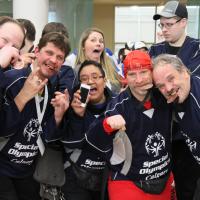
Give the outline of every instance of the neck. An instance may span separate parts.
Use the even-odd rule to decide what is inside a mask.
[[[145,100],[145,101],[148,101],[150,99],[150,96],[147,97],[147,99],[146,96],[148,92],[148,90],[142,94],[135,93],[133,90],[130,89],[132,94],[138,101],[143,102]],[[146,99],[145,99],[146,98]]]
[[[106,98],[104,94],[103,97],[97,102],[91,102],[91,104],[95,105],[104,103],[106,100]]]
[[[185,32],[184,32],[179,39],[175,42],[171,42],[171,44],[169,41],[170,46],[179,47],[181,47],[183,44],[185,40],[186,36]]]

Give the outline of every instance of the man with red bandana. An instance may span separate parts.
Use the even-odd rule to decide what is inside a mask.
[[[152,78],[152,66],[150,57],[147,53],[136,50],[128,54],[124,61],[124,72],[128,87],[109,103],[105,113],[104,119],[93,124],[86,134],[88,143],[106,155],[108,164],[110,168],[110,175],[108,183],[108,191],[110,200],[124,199],[129,200],[135,199],[140,200],[171,200],[174,192],[173,184],[173,177],[171,173],[170,135],[171,111],[157,90],[153,89]]]

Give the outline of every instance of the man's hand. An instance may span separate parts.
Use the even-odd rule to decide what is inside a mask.
[[[123,115],[113,115],[115,116],[108,117],[106,120],[107,124],[114,130],[121,130],[125,131],[126,129],[125,127],[126,123],[123,117],[121,116]]]
[[[51,99],[51,103],[55,110],[54,113],[55,118],[57,126],[60,123],[63,117],[65,112],[66,112],[69,107],[69,94],[67,90],[67,89],[63,92],[65,93],[62,93],[58,91],[55,92],[55,98]]]
[[[81,99],[80,90],[77,90],[74,94],[73,99],[71,105],[74,111],[78,116],[83,117],[85,113],[86,107],[82,107],[81,104]],[[89,96],[87,100],[88,102],[89,98]]]
[[[2,68],[5,68],[11,64],[13,65],[19,58],[19,50],[14,47],[10,45],[5,45],[4,47],[0,49],[0,64]]]
[[[20,56],[16,63],[13,64],[15,65],[13,65],[15,69],[20,69],[24,67],[28,66],[28,64],[32,64],[32,62],[33,62],[35,58],[35,54],[33,53],[27,53],[20,55]]]
[[[30,100],[38,93],[42,90],[48,81],[48,79],[42,80],[36,75],[39,69],[36,70],[31,72],[31,74],[30,74],[25,82],[23,87],[15,98],[15,102],[20,112],[21,111],[22,111],[27,102]]]

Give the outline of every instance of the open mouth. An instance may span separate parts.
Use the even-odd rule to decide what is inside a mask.
[[[55,72],[56,71],[54,67],[48,64],[45,64],[47,68],[51,71]]]
[[[92,52],[96,53],[100,53],[100,50],[96,49]]]
[[[173,89],[167,96],[167,101],[168,103],[177,102],[179,101],[179,97],[178,94],[179,88],[175,89]]]
[[[97,92],[97,88],[91,88],[90,90],[90,94],[93,94]]]

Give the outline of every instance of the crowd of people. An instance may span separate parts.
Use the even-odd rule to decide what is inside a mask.
[[[44,26],[38,45],[34,45],[36,30],[33,23],[26,19],[16,19],[6,16],[0,16],[0,186],[0,200],[7,200],[99,200],[144,200],[200,200],[200,104],[200,67],[200,40],[187,36],[186,31],[188,20],[188,14],[186,6],[178,1],[173,0],[167,2],[160,13],[154,15],[152,20],[160,20],[159,24],[164,41],[153,45],[148,48],[143,41],[127,42],[123,48],[119,50],[118,59],[115,59],[111,51],[106,47],[104,34],[100,29],[92,27],[86,29],[81,35],[78,47],[71,54],[70,37],[67,29],[61,22],[50,22]],[[57,185],[41,182],[35,179],[34,173],[40,158],[44,158],[47,148],[57,149],[58,146],[63,158],[64,183]],[[81,88],[84,84],[90,88],[84,107]],[[44,170],[50,171],[51,166],[44,166]],[[56,163],[56,157],[52,162]]]

